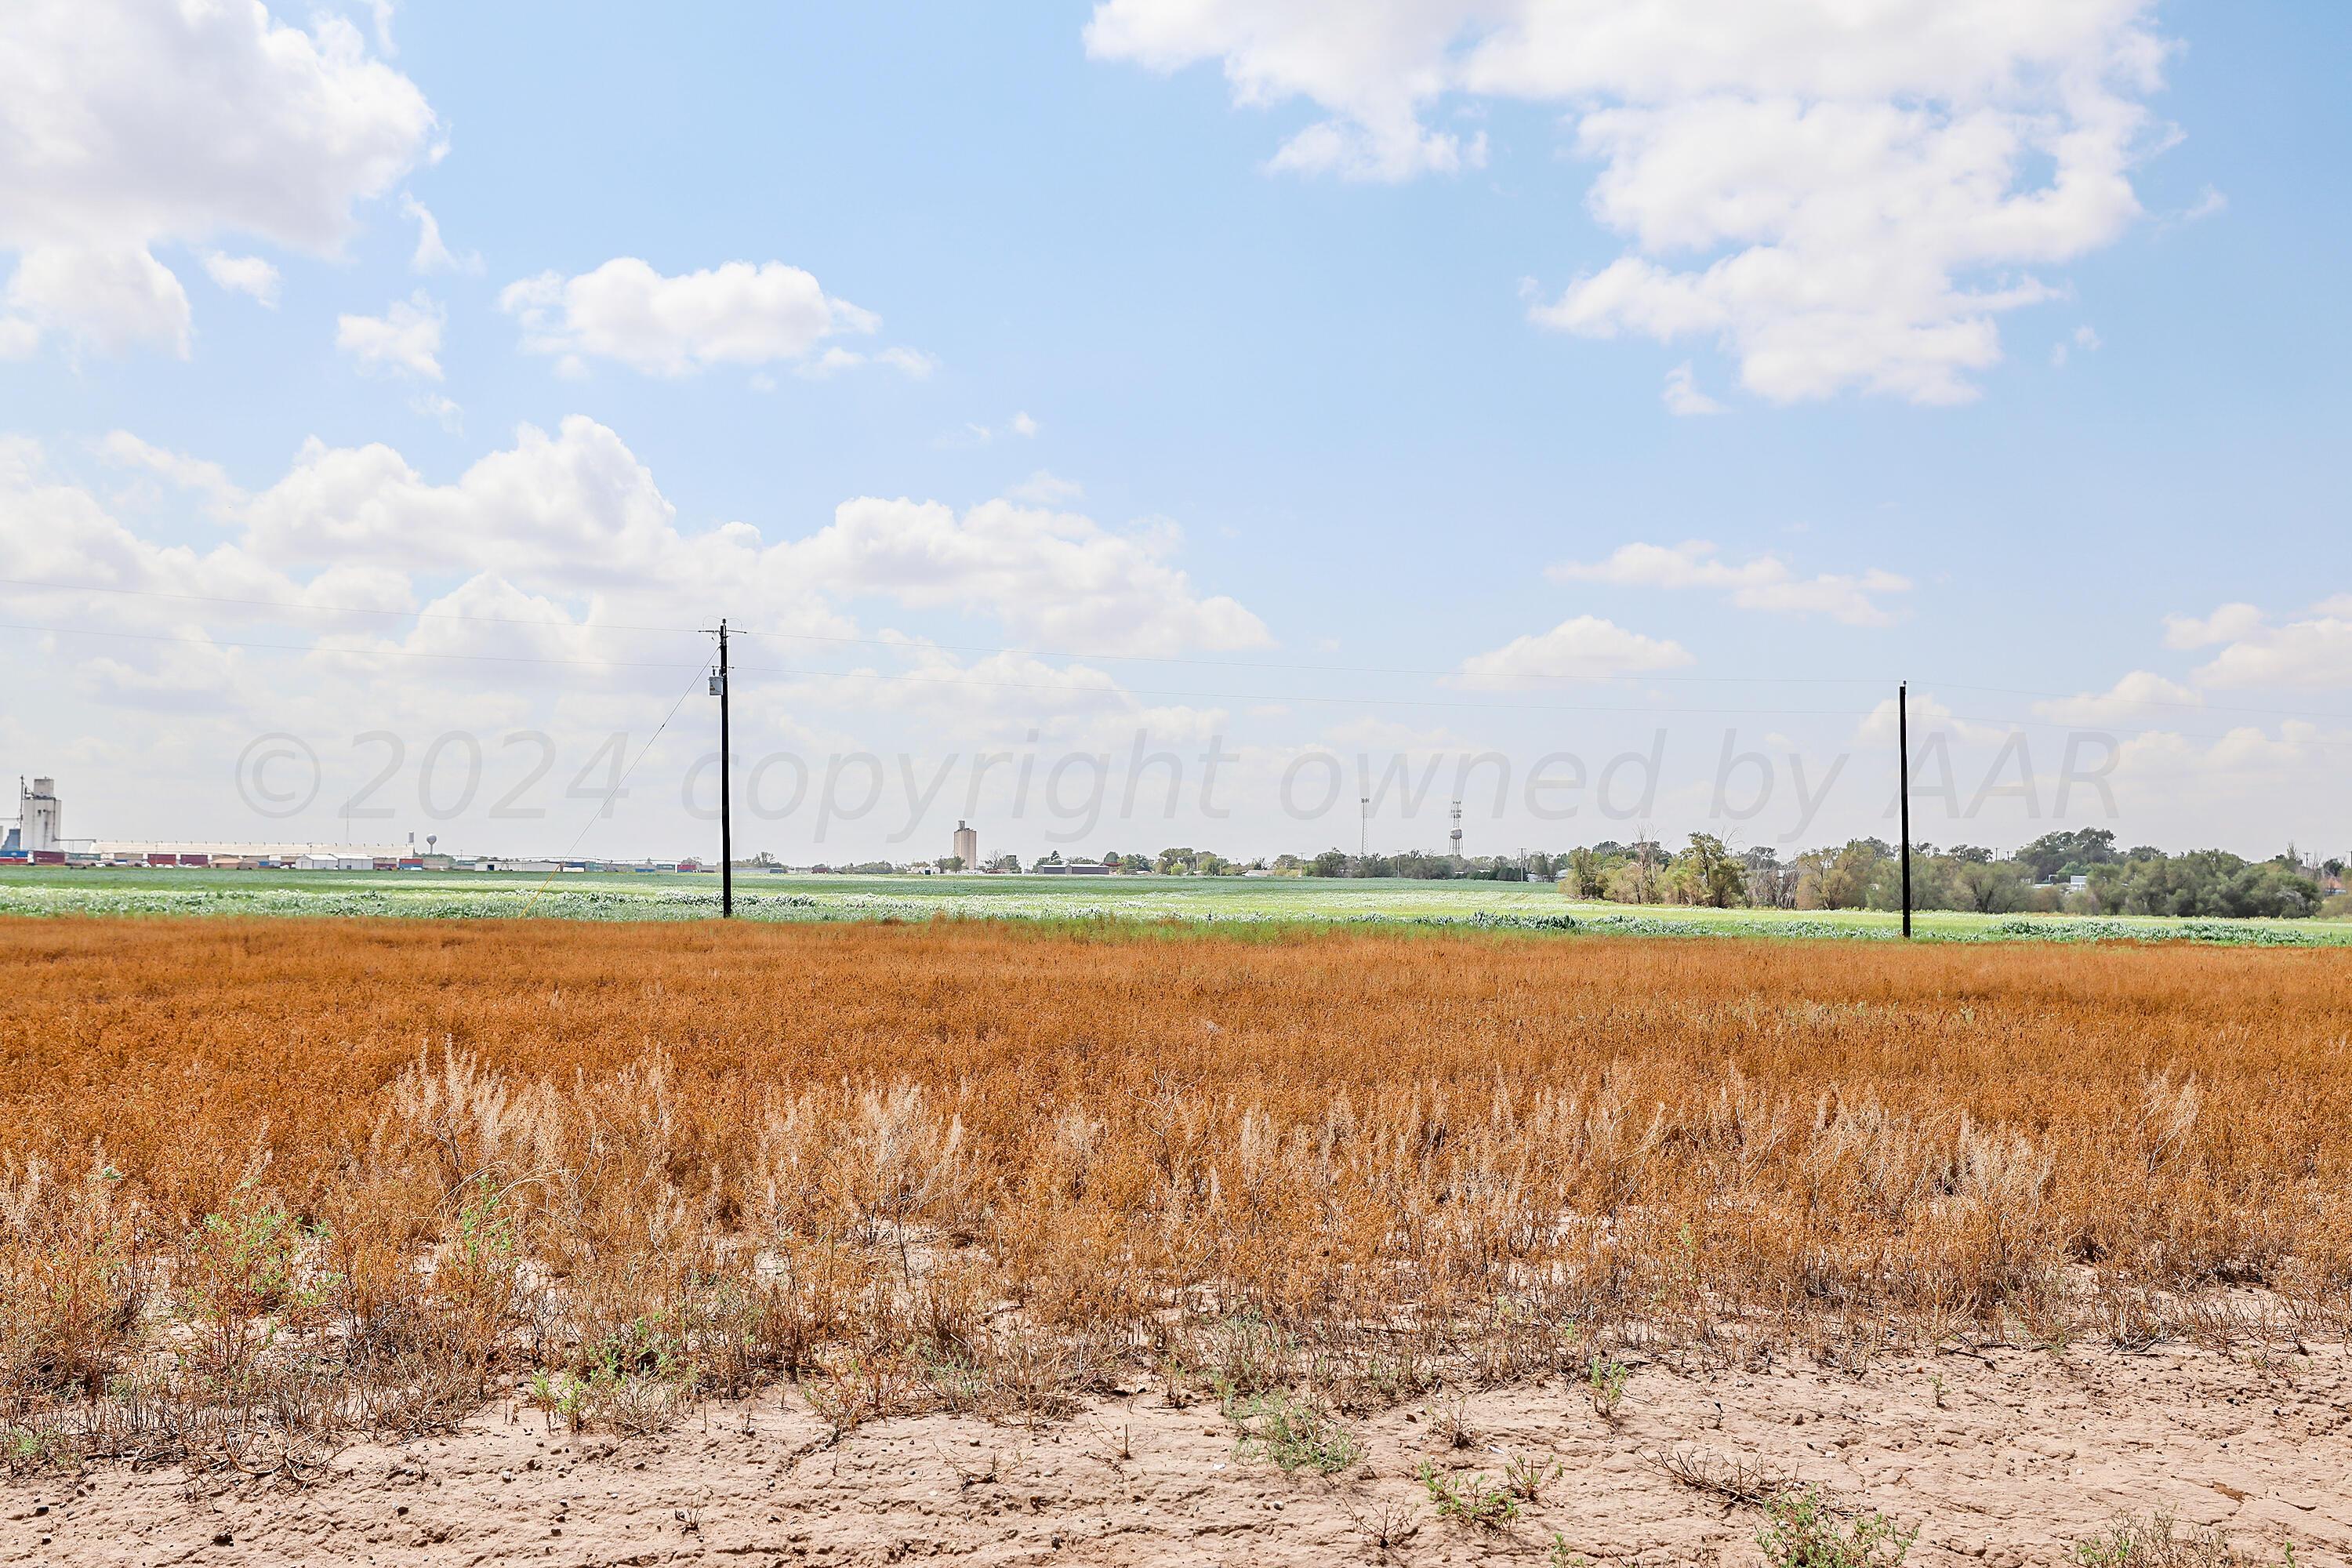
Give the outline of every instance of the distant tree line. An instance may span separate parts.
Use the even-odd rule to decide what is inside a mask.
[[[1182,875],[1233,875],[1253,870],[1278,875],[1558,882],[1574,897],[1629,903],[1823,910],[1901,908],[1900,857],[1895,846],[1872,837],[1782,857],[1770,847],[1736,848],[1716,834],[1695,833],[1676,850],[1649,837],[1510,857],[1460,858],[1422,852],[1359,856],[1336,848],[1243,863],[1192,847],[1164,849],[1158,857],[1106,856],[1112,866]],[[2148,845],[2120,848],[2111,829],[2084,828],[2048,833],[2008,856],[1982,847],[1915,845],[1912,858],[1914,908],[2002,913],[2023,911],[2291,918],[2352,911],[2340,893],[2331,899],[2322,884],[2341,879],[2344,863],[2331,858],[2315,878],[2293,851],[2258,862],[2216,848],[2172,854]]]
[[[1874,837],[1782,857],[1771,847],[1737,847],[1719,836],[1696,832],[1675,850],[1650,837],[1512,856],[1458,858],[1419,851],[1358,856],[1339,849],[1239,860],[1193,847],[1170,847],[1153,854],[1109,850],[1096,861],[1049,852],[1032,866],[1098,865],[1115,872],[1185,876],[1296,876],[1548,882],[1578,898],[1627,903],[1822,910],[1901,908],[1900,855],[1894,845]],[[2294,851],[2256,862],[2217,848],[2173,854],[2147,845],[2119,848],[2111,829],[2084,828],[2049,832],[2006,857],[1984,847],[1915,845],[1912,858],[1914,908],[1989,913],[2052,912],[2285,918],[2352,914],[2352,898],[2342,891],[2345,862],[2331,858],[2314,868]],[[971,869],[1020,872],[1020,858],[1005,853]],[[900,868],[879,861],[814,868],[878,874]],[[961,861],[948,856],[936,863],[942,870],[966,869]],[[740,866],[773,865],[764,853]]]

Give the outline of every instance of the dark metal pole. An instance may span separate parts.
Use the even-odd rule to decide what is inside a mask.
[[[1911,859],[1911,829],[1908,791],[1907,700],[1907,681],[1898,685],[1898,747],[1900,753],[1902,931],[1904,938],[1910,939],[1913,933]]]
[[[731,780],[730,722],[730,692],[727,626],[723,617],[718,630],[719,717],[721,761],[721,784],[722,918],[732,919]]]

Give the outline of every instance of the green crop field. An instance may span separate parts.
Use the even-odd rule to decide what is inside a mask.
[[[1882,912],[1635,907],[1570,900],[1544,883],[1365,879],[1124,877],[1083,879],[1030,876],[793,876],[745,871],[737,874],[737,914],[757,921],[918,920],[939,916],[1032,920],[1341,924],[1365,921],[1424,926],[1677,935],[1763,934],[1873,940],[1898,935],[1898,917]],[[357,916],[447,919],[535,917],[600,920],[698,920],[716,917],[719,894],[716,874],[561,874],[247,871],[152,868],[9,868],[0,871],[0,914],[27,916],[110,915]],[[2008,915],[1923,911],[1916,919],[1920,935],[1936,940],[2175,940],[2277,945],[2352,945],[2352,921]]]

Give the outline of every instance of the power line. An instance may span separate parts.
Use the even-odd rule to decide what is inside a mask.
[[[736,628],[737,635],[919,652],[926,649],[1088,662],[1138,662],[1222,668],[1276,670],[1289,672],[1387,675],[1444,679],[1461,676],[1461,668],[1345,665],[1059,650]],[[2189,711],[2240,712],[2276,717],[2352,721],[2352,714],[2151,699],[2121,699],[2093,694],[2056,692],[1948,681],[1924,683],[1951,689],[2023,696],[2053,701],[2102,700],[2131,706],[2175,708]],[[1536,680],[1684,684],[1874,686],[1874,677],[1677,675],[1658,671],[1523,678]]]
[[[597,819],[607,810],[636,767],[650,752],[703,676],[705,667],[698,662],[694,679],[690,680],[635,759],[629,762],[556,862],[556,868],[572,858]],[[525,902],[523,913],[527,915],[557,871],[552,867]]]
[[[2104,694],[2063,694],[1957,681],[1936,680],[1928,683],[1942,689],[2022,696],[2058,701],[2089,701],[2145,708],[2151,707],[2199,712],[2242,713],[2284,718],[2352,721],[2352,714],[2303,710],[2287,710],[2171,700],[2123,698]]]
[[[342,655],[356,658],[390,657],[457,661],[600,668],[676,669],[677,660],[629,660],[567,658],[533,656],[456,653],[413,649],[342,647],[329,645],[268,643],[172,635],[0,622],[0,629],[73,637],[89,637],[264,651]]]
[[[735,635],[884,649],[908,656],[928,650],[1084,662],[1119,662],[1303,673],[1404,676],[1440,679],[1460,676],[1459,668],[1352,665],[1081,651],[741,628]],[[83,593],[326,615],[360,615],[582,631],[615,631],[702,635],[706,627],[645,623],[590,622],[186,594],[106,585],[64,584],[0,576],[0,586],[58,593]],[[0,629],[190,643],[269,651],[362,653],[383,656],[637,668],[669,668],[668,662],[533,658],[381,649],[359,650],[0,622]],[[1948,689],[2027,697],[2048,701],[2092,700],[2126,707],[2336,721],[2352,721],[2352,713],[2052,691],[1934,679],[1922,683]],[[1678,675],[1657,671],[1527,678],[1541,681],[1619,682],[1642,684],[1869,686],[1869,677]],[[1235,697],[1237,700],[1319,700],[1303,697]],[[1753,710],[1801,716],[1818,710]]]
[[[1442,679],[1460,673],[1455,669],[1239,659],[1095,651],[1089,652],[896,638],[737,628],[734,635],[881,648],[906,654],[929,650],[1091,662],[1146,663],[1312,673],[1396,675]],[[601,621],[592,623],[443,611],[404,609],[178,593],[107,585],[63,584],[0,576],[0,585],[55,593],[82,593],[285,611],[297,614],[369,615],[394,618],[442,619],[482,624],[541,626],[570,630],[612,630],[702,634],[705,627]],[[1867,677],[1734,677],[1627,673],[1551,679],[1706,683],[1868,685]]]
[[[1786,708],[1713,708],[1475,702],[1438,699],[1288,693],[1244,693],[1117,687],[1110,695],[1182,698],[1202,700],[1350,707],[1387,706],[1444,710],[1737,718],[1817,717],[1864,720],[1876,711]],[[262,651],[339,655],[358,658],[384,657],[492,664],[601,668],[676,669],[677,661],[576,658],[287,644],[0,622],[0,629],[72,637],[88,637]],[[806,679],[855,679],[985,687],[1081,695],[1087,690],[1061,684],[997,680],[982,678],[796,669],[781,667],[738,666],[739,673]],[[2093,727],[2061,721],[1953,713],[1950,721],[2030,729],[2081,730]],[[2135,737],[2161,733],[2216,742],[2230,736],[2151,727],[2111,732]]]
[[[0,585],[44,592],[100,594],[180,602],[212,604],[310,614],[369,615],[399,618],[442,619],[487,624],[546,626],[566,629],[591,629],[587,624],[538,617],[500,616],[452,611],[404,609],[178,593],[104,585],[55,584],[27,579],[0,577]],[[593,629],[695,633],[700,629],[691,626],[597,622]]]
[[[1490,703],[1384,696],[1334,696],[1319,694],[1221,692],[1190,689],[1120,687],[1091,689],[1045,682],[1029,682],[975,678],[864,671],[817,670],[738,665],[737,673],[806,678],[887,681],[1045,691],[1074,696],[1168,697],[1233,702],[1294,703],[1341,706],[1394,706],[1473,710],[1640,714],[1668,713],[1687,716],[1736,716],[1748,713],[1769,716],[1869,717],[1868,710],[1774,709],[1702,709],[1587,705]]]
[[[885,648],[904,652],[941,651],[1090,662],[1154,663],[1208,668],[1314,673],[1391,675],[1441,679],[1460,676],[1461,669],[1293,662],[1047,649],[735,628],[737,635]],[[1543,678],[1568,680],[1670,681],[1696,683],[1870,685],[1874,682],[1864,677],[1799,677],[1677,676],[1660,673],[1630,672]]]
[[[1874,716],[1880,709],[1860,710],[1777,708],[1669,708],[1657,706],[1533,704],[1455,701],[1437,699],[1224,692],[1165,689],[1116,688],[1107,693],[1050,683],[995,680],[987,679],[875,672],[793,669],[781,667],[736,666],[737,673],[806,678],[990,687],[1080,695],[1182,698],[1213,701],[1429,708],[1448,710],[1730,718],[1801,717],[1865,719]],[[2092,727],[2052,720],[2032,720],[1953,713],[1947,716],[1953,722],[2077,731]],[[2150,728],[2107,731],[2133,737],[2158,734],[2219,742],[2231,737]]]

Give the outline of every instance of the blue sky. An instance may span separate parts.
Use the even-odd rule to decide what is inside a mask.
[[[21,772],[59,774],[76,835],[272,839],[423,830],[476,848],[689,853],[708,831],[680,803],[710,716],[698,696],[653,741],[701,646],[708,618],[805,635],[738,645],[748,752],[811,770],[812,802],[762,819],[751,842],[791,859],[928,853],[967,806],[1023,854],[1202,841],[1247,854],[1355,840],[1355,775],[1501,752],[1514,785],[1464,784],[1488,847],[1717,827],[1723,741],[1843,774],[1843,794],[1729,822],[1749,842],[1884,830],[1885,699],[1900,678],[1956,760],[1961,811],[1926,837],[2011,845],[2050,825],[2065,737],[2082,729],[2126,840],[2338,847],[2352,684],[2352,575],[2344,543],[2349,16],[2340,7],[1970,0],[1964,46],[1937,42],[1937,7],[1897,4],[1850,37],[1799,0],[1767,27],[1714,0],[1664,6],[1656,55],[1612,42],[1615,0],[1226,7],[1149,0],[1047,7],[451,7],[214,16],[111,0],[26,9],[5,52],[61,86],[0,95],[0,266],[17,269],[0,310],[0,564],[13,631],[0,632],[0,747]],[[1234,753],[1210,805],[1067,820],[983,784],[817,826],[813,798],[862,751],[921,776],[988,749],[1117,764],[1143,747]],[[1627,811],[1540,817],[1524,782],[1546,752],[1596,772],[1665,731],[1655,792]],[[256,814],[236,759],[278,731],[318,754],[327,784],[299,814]],[[504,736],[544,731],[559,758],[540,817],[490,817]],[[612,818],[555,788],[615,732],[649,752]],[[493,785],[458,812],[428,798],[418,761],[446,732],[436,766],[486,746]],[[367,731],[401,737],[386,820],[336,810],[376,766]],[[676,539],[604,540],[579,519],[666,504]],[[171,68],[214,89],[159,128],[140,105]],[[1381,802],[1391,843],[1435,845],[1442,811]],[[1973,795],[2019,733],[2032,795]],[[111,293],[88,281],[142,254],[177,282]],[[267,263],[268,301],[215,282],[207,257]],[[761,548],[667,567],[731,524],[758,530]],[[307,34],[313,78],[248,68]],[[1313,802],[1325,752],[1349,776],[1336,813]],[[648,289],[701,324],[642,331]],[[751,296],[720,289],[727,266],[772,269]],[[2079,787],[2068,816],[2106,821],[2105,795]],[[418,255],[422,209],[447,254]]]

